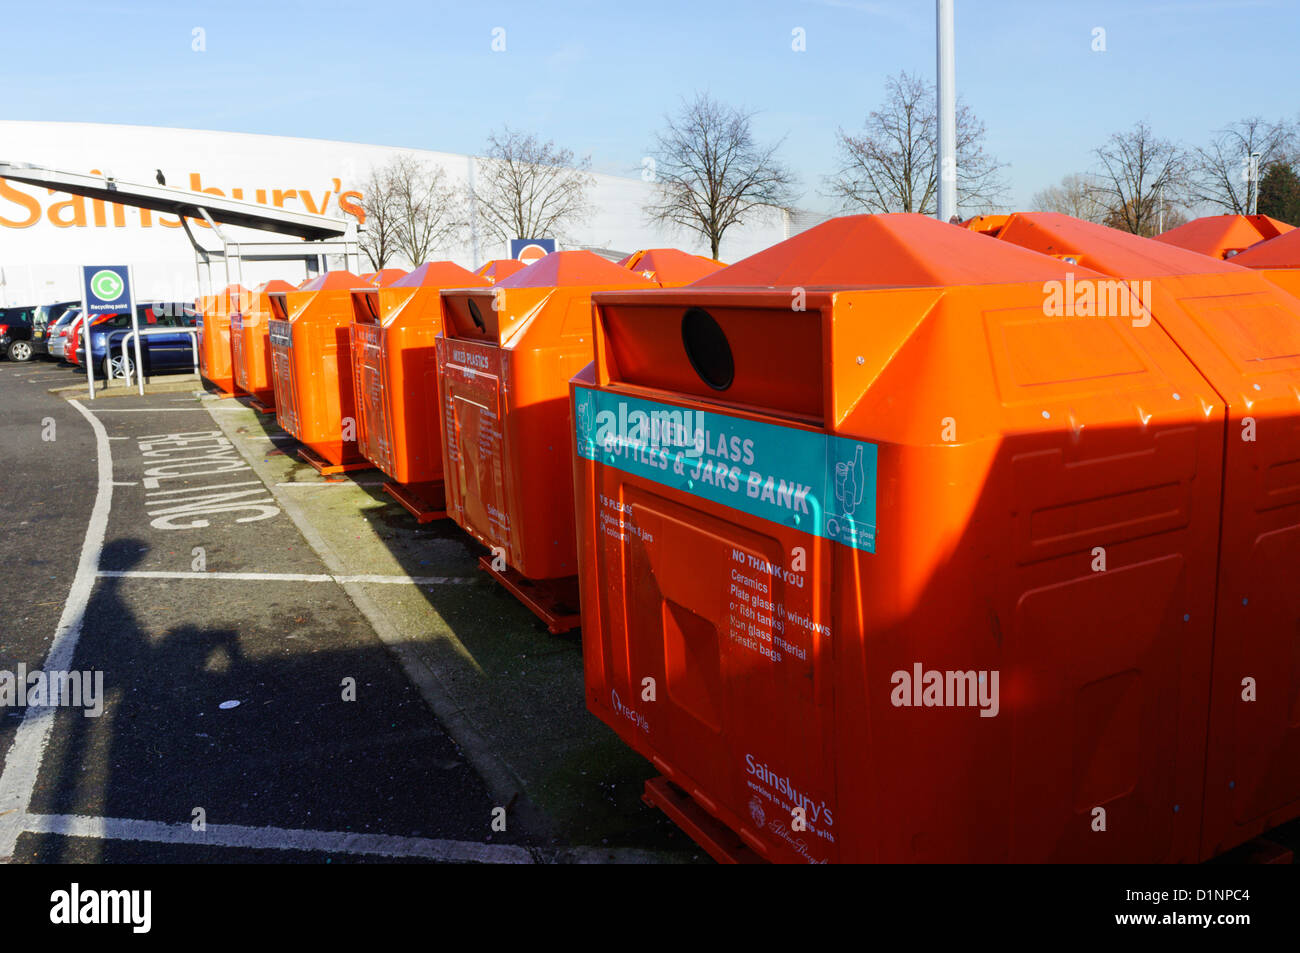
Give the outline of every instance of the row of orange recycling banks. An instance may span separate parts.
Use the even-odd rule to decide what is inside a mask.
[[[387,490],[420,519],[451,518],[485,548],[481,565],[558,632],[581,624],[587,706],[661,773],[645,794],[720,861],[1204,861],[1300,814],[1300,231],[1261,216],[1204,219],[1152,241],[1051,213],[980,217],[958,227],[911,214],[837,218],[730,266],[666,249],[636,254],[617,265],[586,252],[556,252],[527,267],[494,262],[474,273],[442,261],[401,276],[329,273],[297,287],[232,288],[204,303],[204,376],[270,409],[322,472],[376,465],[392,479]]]

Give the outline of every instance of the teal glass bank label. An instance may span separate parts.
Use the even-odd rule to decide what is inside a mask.
[[[868,552],[875,552],[876,516],[877,445],[856,440],[576,386],[574,402],[575,447],[582,458],[770,521]]]

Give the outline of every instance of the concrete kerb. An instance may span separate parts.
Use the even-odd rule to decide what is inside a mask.
[[[193,375],[186,375],[156,381],[145,381],[145,395],[172,393],[193,393],[198,379]],[[126,386],[120,383],[109,387],[103,380],[96,380],[95,393],[96,399],[107,398],[140,396],[136,386]],[[77,384],[63,385],[47,389],[48,393],[68,399],[88,398],[87,383],[83,375]]]

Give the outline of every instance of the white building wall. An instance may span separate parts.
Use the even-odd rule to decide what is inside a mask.
[[[371,171],[402,151],[442,166],[453,184],[466,183],[471,159],[463,155],[329,141],[209,131],[84,123],[0,121],[0,159],[77,172],[98,171],[126,182],[152,183],[159,168],[172,188],[219,189],[227,196],[340,218],[360,200],[360,187]],[[37,303],[78,297],[77,268],[83,264],[133,264],[139,299],[192,300],[209,279],[196,273],[194,252],[181,228],[164,225],[166,217],[132,208],[122,209],[0,179],[0,300],[7,304]],[[642,208],[651,199],[653,185],[637,179],[598,174],[590,198],[594,213],[571,230],[570,245],[632,251],[640,248],[672,246],[707,255],[708,247],[696,233],[663,230],[648,223]],[[783,215],[772,209],[744,226],[733,227],[724,238],[722,258],[733,262],[784,238]],[[276,276],[297,282],[306,275],[297,263],[246,263],[240,276],[247,287]],[[504,257],[508,250],[480,234],[479,262],[468,242],[438,254],[471,268],[490,258]],[[200,243],[218,245],[207,225],[194,229]],[[212,282],[221,288],[227,282],[223,265],[213,265]],[[265,239],[266,234],[231,228],[230,234]]]

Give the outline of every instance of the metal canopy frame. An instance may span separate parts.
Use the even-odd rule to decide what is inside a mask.
[[[246,261],[301,261],[309,274],[328,270],[328,256],[342,257],[348,270],[359,272],[360,250],[357,223],[331,219],[318,215],[270,207],[234,199],[165,186],[124,182],[112,176],[60,171],[30,164],[0,160],[0,177],[74,195],[176,215],[194,249],[199,295],[203,295],[203,271],[206,267],[208,291],[213,292],[212,268],[218,261],[225,264],[226,284],[242,284],[242,263]],[[261,230],[299,239],[295,241],[234,241],[222,230],[221,225]],[[202,218],[220,241],[220,248],[208,248],[199,242],[188,223],[188,218]]]
[[[359,273],[360,247],[355,223],[340,223],[346,230],[336,238],[294,242],[249,242],[230,239],[205,206],[197,206],[197,212],[208,224],[221,243],[221,248],[208,249],[200,243],[184,217],[180,218],[185,233],[195,251],[196,278],[201,296],[203,292],[203,273],[200,269],[205,269],[209,294],[218,290],[212,279],[212,267],[219,261],[224,262],[225,280],[223,287],[233,284],[243,285],[242,263],[246,261],[301,261],[309,275],[328,271],[328,255],[343,257],[345,270]]]

